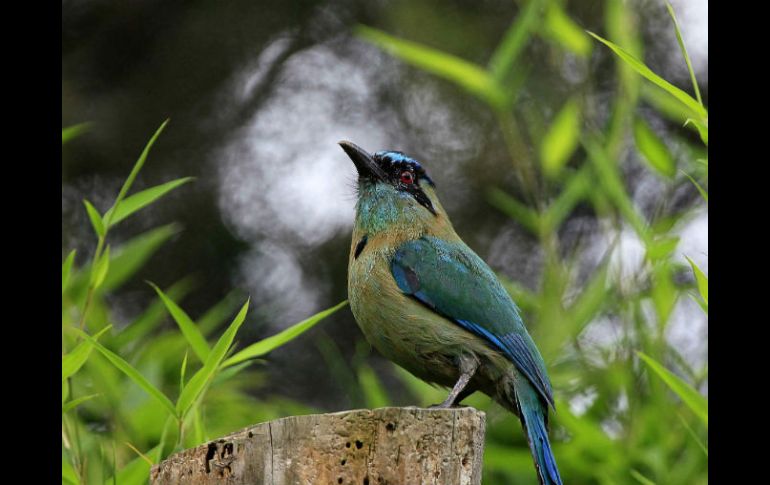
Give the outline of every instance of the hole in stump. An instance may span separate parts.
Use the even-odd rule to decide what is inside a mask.
[[[360,440],[356,440],[355,444],[357,449],[361,449],[363,445],[363,444]]]
[[[346,463],[346,459],[342,459],[341,461],[341,465],[344,466]]]
[[[349,448],[351,447],[351,443],[349,442],[347,442],[345,446],[347,447],[345,448]]]
[[[338,484],[342,484],[343,480],[342,476],[341,478],[340,476],[337,481]]]
[[[369,477],[367,477],[369,476],[365,477],[363,481],[363,485],[369,485]]]
[[[393,432],[395,429],[395,424],[393,423],[388,423],[386,426],[386,430],[390,432]]]
[[[248,437],[251,438],[253,437],[253,432],[250,431],[248,434]]]

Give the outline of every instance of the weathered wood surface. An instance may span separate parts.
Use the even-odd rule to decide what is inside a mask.
[[[248,484],[289,485],[480,485],[485,428],[485,413],[471,408],[445,409],[399,408],[389,407],[372,410],[358,410],[327,414],[288,417],[252,426],[201,446],[183,451],[152,467],[150,481],[152,485],[188,484],[193,485],[244,485]]]

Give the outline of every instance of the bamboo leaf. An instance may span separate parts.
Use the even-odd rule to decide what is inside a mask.
[[[92,343],[97,350],[118,369],[165,407],[173,416],[177,416],[174,406],[170,400],[159,390],[152,384],[137,370],[120,356],[114,353],[100,344],[92,337],[79,329],[73,328],[72,330],[76,332]]]
[[[101,216],[99,213],[87,199],[83,199],[83,202],[86,208],[90,221],[95,232],[97,236],[101,238],[105,236],[105,227]]]
[[[555,3],[548,4],[548,6],[544,20],[542,31],[548,37],[560,43],[563,47],[584,58],[588,58],[592,50],[592,44],[590,38],[586,35],[585,31],[570,18],[561,6]]]
[[[662,88],[700,116],[704,121],[708,116],[707,110],[688,94],[659,76],[649,69],[645,64],[621,47],[599,36],[592,32],[587,31],[591,36],[608,46],[614,52],[628,65],[644,77]]]
[[[676,163],[668,148],[663,142],[641,118],[635,118],[633,126],[633,132],[637,147],[651,168],[656,172],[670,179],[674,177],[676,173]]]
[[[237,353],[225,361],[223,365],[225,367],[240,363],[244,361],[262,356],[279,347],[287,343],[311,328],[319,322],[348,304],[346,300],[330,308],[320,312],[292,326],[273,336],[266,338],[247,347]]]
[[[694,274],[699,292],[705,303],[708,304],[708,278],[700,269],[689,257],[685,256],[685,257],[691,266]]]
[[[62,371],[62,381],[64,381],[68,378],[76,373],[89,358],[92,347],[90,341],[86,340],[87,341],[82,341],[71,351],[63,356],[61,365]],[[93,336],[93,339],[97,339],[111,327],[107,326]]]
[[[540,218],[536,212],[505,192],[497,188],[493,187],[486,192],[487,200],[490,204],[503,212],[529,230],[534,234],[539,235],[541,227]]]
[[[108,210],[104,217],[106,221],[109,217],[111,228],[134,213],[151,204],[171,191],[195,179],[192,177],[185,177],[143,190],[125,198],[119,206],[117,211],[113,213],[112,209]]]
[[[508,97],[497,85],[492,77],[482,67],[438,50],[413,42],[400,39],[376,29],[367,26],[359,25],[356,30],[357,35],[397,57],[428,72],[453,82],[472,94],[497,107],[503,107]]]
[[[245,319],[249,304],[248,299],[238,314],[227,329],[220,338],[211,351],[203,367],[196,372],[187,384],[182,390],[176,404],[176,411],[179,417],[184,417],[197,400],[202,394],[219,369],[223,359],[230,347],[238,330]]]
[[[110,247],[108,244],[96,265],[91,275],[91,284],[94,289],[98,289],[104,281],[108,273],[110,265]]]
[[[579,104],[575,98],[571,98],[564,105],[554,119],[549,129],[543,138],[540,148],[540,157],[544,173],[551,178],[558,176],[562,169],[578,146],[580,134],[580,122],[581,116]]]
[[[160,126],[148,142],[133,167],[128,177],[121,188],[115,202],[110,210],[110,216],[105,219],[105,225],[109,228],[112,224],[112,218],[114,215],[120,208],[121,203],[130,189],[135,179],[145,162],[150,150],[161,133],[169,121],[167,118]]]
[[[708,426],[708,401],[692,387],[652,358],[637,350],[637,355],[649,366],[651,370],[663,380],[671,390],[675,392],[690,409]]]
[[[100,395],[100,394],[96,393],[78,398],[68,402],[62,406],[62,413],[66,413],[70,411],[79,405],[91,399]]]
[[[65,259],[62,265],[62,292],[63,294],[68,282],[74,262],[74,259],[76,254],[76,250],[72,250]]]
[[[703,199],[707,202],[708,202],[708,194],[694,178],[685,172],[680,170],[694,185],[699,192]]]
[[[182,333],[201,362],[206,362],[210,352],[210,349],[204,337],[196,325],[192,320],[176,303],[163,293],[161,289],[151,282],[148,282],[154,289],[178,325]]]
[[[374,371],[370,366],[364,364],[359,367],[358,372],[358,380],[363,392],[364,397],[366,401],[366,408],[373,409],[384,407],[390,405],[390,400],[380,380]]]
[[[87,122],[78,124],[62,129],[62,144],[64,144],[87,131],[90,127],[90,123]]]
[[[539,20],[544,2],[541,0],[529,0],[523,7],[493,54],[489,63],[489,70],[492,74],[493,79],[499,83],[503,83],[510,73],[517,60],[519,54],[530,38],[531,32],[535,29],[536,23]]]
[[[701,95],[691,61],[684,44],[678,22],[671,4],[667,0],[666,6],[674,24],[677,39],[688,69],[696,96],[698,103],[703,106]]]

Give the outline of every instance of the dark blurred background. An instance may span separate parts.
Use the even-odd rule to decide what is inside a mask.
[[[450,83],[408,65],[353,35],[352,30],[359,22],[484,65],[519,12],[523,2],[414,0],[357,2],[349,1],[242,1],[215,2],[63,0],[62,87],[62,127],[90,121],[89,131],[63,147],[62,184],[62,257],[76,247],[78,264],[90,260],[95,241],[81,200],[88,197],[102,213],[107,210],[145,143],[164,119],[171,118],[135,184],[135,191],[175,178],[193,175],[197,179],[118,227],[109,235],[114,245],[161,224],[177,221],[182,230],[158,250],[140,273],[111,298],[115,327],[126,326],[154,296],[144,279],[165,287],[188,275],[195,284],[181,303],[194,319],[235,289],[240,300],[249,294],[253,308],[237,339],[244,345],[274,333],[346,298],[346,274],[355,199],[355,170],[336,142],[348,139],[370,150],[400,149],[424,163],[460,236],[501,274],[529,290],[541,284],[542,258],[537,239],[506,215],[489,205],[485,190],[492,185],[525,197],[508,158],[495,115],[481,102]],[[527,76],[514,107],[518,124],[543,130],[570,94],[583,90],[601,108],[585,122],[598,125],[608,118],[606,106],[616,94],[615,60],[609,50],[596,45],[588,63],[568,54],[556,55],[547,42],[535,35],[518,60]],[[320,340],[333,340],[345,361],[367,349],[349,309],[343,309],[299,339],[269,355],[262,392],[289,397],[324,410],[340,410],[356,405],[328,368]],[[656,72],[678,86],[689,86],[689,77],[668,15],[659,1],[626,2],[644,45],[644,60]],[[624,150],[621,162],[629,191],[642,213],[652,217],[662,197],[674,211],[698,205],[698,194],[690,185],[670,189],[646,169],[633,150]],[[708,12],[707,1],[673,1],[706,104],[708,99]],[[679,300],[666,335],[694,366],[707,362],[706,317],[693,301]],[[579,205],[559,231],[564,247],[580,247],[586,267],[594,267],[609,245],[590,206]],[[707,272],[707,210],[696,211],[681,228],[678,252],[688,254]],[[643,104],[639,109],[676,154],[698,138]],[[573,21],[585,29],[604,33],[605,1],[573,1],[564,5]],[[645,253],[631,231],[623,231],[614,259],[620,270],[636,265]],[[398,404],[411,404],[389,365],[373,352],[369,360]],[[521,150],[532,152],[525,136]]]

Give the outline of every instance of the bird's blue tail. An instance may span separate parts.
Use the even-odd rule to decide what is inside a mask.
[[[524,427],[541,485],[563,485],[551,448],[546,427],[547,404],[543,403],[536,391],[528,382],[523,382],[516,388],[516,394],[519,404],[520,418]]]

